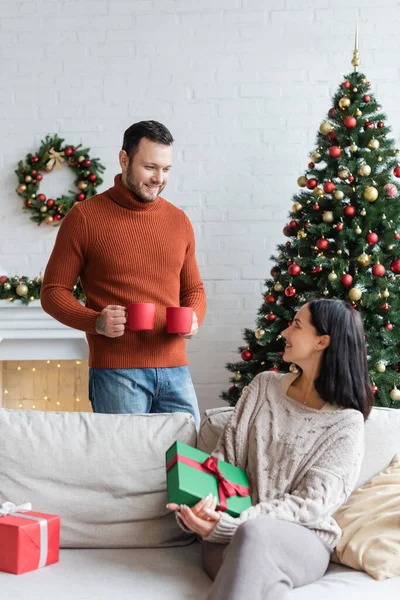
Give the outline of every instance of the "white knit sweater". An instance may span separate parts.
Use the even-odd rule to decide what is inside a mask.
[[[211,534],[205,540],[218,543],[228,543],[241,523],[264,515],[297,523],[313,530],[332,549],[336,546],[341,536],[341,530],[332,515],[346,500],[356,484],[364,451],[364,420],[361,412],[327,404],[320,410],[308,407],[290,398],[286,393],[296,375],[279,375],[275,373],[266,372],[256,376],[241,397],[212,455],[244,469],[249,479],[253,506],[234,518],[224,513]]]

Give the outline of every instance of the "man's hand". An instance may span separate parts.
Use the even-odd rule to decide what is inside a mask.
[[[125,307],[117,305],[110,305],[103,309],[101,313],[96,320],[96,332],[107,337],[113,338],[122,336],[125,331],[126,315],[126,311]]]
[[[206,537],[211,534],[221,517],[220,513],[215,510],[217,504],[217,500],[211,494],[204,498],[191,508],[184,505],[179,506],[179,505],[172,503],[166,505],[168,509],[176,511],[185,527],[202,537]]]
[[[179,336],[187,339],[191,339],[193,337],[197,334],[199,328],[197,316],[195,312],[193,310],[192,325],[191,330],[189,334],[178,334]]]

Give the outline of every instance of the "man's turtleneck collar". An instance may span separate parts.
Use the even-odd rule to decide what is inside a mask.
[[[114,186],[106,191],[111,197],[113,201],[130,210],[152,212],[158,210],[162,202],[162,198],[158,196],[154,201],[148,202],[141,202],[137,200],[129,189],[122,183],[121,174],[117,174],[114,179]]]

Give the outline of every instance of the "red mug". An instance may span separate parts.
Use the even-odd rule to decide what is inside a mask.
[[[166,312],[167,329],[168,333],[173,334],[189,334],[192,328],[193,314],[193,308],[189,307],[167,307]]]
[[[128,305],[127,310],[127,320],[126,327],[131,330],[136,331],[140,331],[153,330],[155,321],[155,310],[156,308],[154,303],[133,303]]]

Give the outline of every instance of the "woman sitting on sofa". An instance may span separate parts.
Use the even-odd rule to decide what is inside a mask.
[[[224,430],[212,455],[244,469],[248,474],[253,506],[234,518],[223,512],[216,511],[216,498],[205,498],[192,508],[170,504],[168,508],[177,511],[178,521],[183,527],[202,537],[204,568],[214,581],[207,600],[284,600],[291,589],[310,583],[324,575],[332,552],[341,537],[341,530],[332,516],[346,500],[356,484],[363,455],[364,423],[373,405],[373,394],[368,374],[366,348],[362,323],[358,312],[340,300],[317,299],[305,304],[297,313],[292,323],[282,334],[286,342],[283,359],[300,367],[300,375],[265,372],[256,376],[241,397]]]

